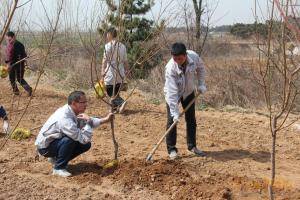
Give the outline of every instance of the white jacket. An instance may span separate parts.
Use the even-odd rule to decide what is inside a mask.
[[[48,147],[50,143],[56,139],[62,138],[65,135],[69,137],[75,141],[85,144],[91,141],[93,128],[100,126],[100,118],[91,118],[93,123],[93,127],[87,124],[82,128],[83,129],[78,128],[78,123],[77,118],[71,107],[69,105],[65,105],[55,111],[48,119],[41,129],[36,139],[35,144],[39,149]]]
[[[182,97],[184,99],[192,93],[195,89],[195,83],[198,82],[198,86],[205,86],[205,69],[204,64],[202,60],[195,51],[187,50],[187,63],[185,75],[179,67],[179,65],[171,58],[167,64],[165,68],[165,84],[164,89],[165,99],[170,108],[171,116],[178,119],[179,115],[179,107],[178,103]]]
[[[125,45],[120,42],[113,40],[105,45],[105,49],[104,53],[103,58],[106,62],[107,63],[105,67],[105,74],[104,81],[106,85],[114,85],[116,80],[116,83],[122,83],[125,76],[125,70],[124,65],[126,61],[127,63],[127,54]]]

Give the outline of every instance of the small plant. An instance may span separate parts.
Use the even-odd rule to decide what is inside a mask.
[[[161,100],[156,98],[152,98],[151,100],[150,98],[150,102],[155,105],[160,105],[161,101]]]

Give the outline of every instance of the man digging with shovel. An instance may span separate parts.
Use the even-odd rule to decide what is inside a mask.
[[[204,153],[196,147],[196,129],[195,106],[194,99],[195,101],[195,83],[198,82],[197,88],[198,92],[202,94],[206,91],[205,80],[205,68],[202,60],[196,52],[186,49],[185,45],[181,43],[173,43],[171,50],[172,57],[166,66],[165,73],[165,82],[164,91],[167,104],[167,130],[174,122],[175,125],[166,136],[167,150],[169,154],[169,158],[172,160],[176,159],[178,151],[176,147],[177,132],[176,125],[179,121],[180,114],[178,102],[180,102],[185,110],[185,116],[187,136],[187,145],[189,151],[199,156],[204,156]]]

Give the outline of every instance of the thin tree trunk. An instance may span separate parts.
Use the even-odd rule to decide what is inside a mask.
[[[5,23],[5,24],[1,33],[0,40],[0,48],[1,50],[1,45],[4,39],[4,37],[9,27],[13,16],[18,4],[18,0],[14,0],[10,10],[9,13],[8,18]],[[1,51],[0,54],[0,63],[2,62],[1,57],[2,57],[1,55]]]
[[[202,8],[202,1],[204,0],[199,0],[199,3],[197,3],[197,0],[193,0],[193,4],[196,17],[196,22],[195,26],[196,30],[196,47],[197,52],[199,53],[201,49],[200,39],[201,35],[201,19],[203,11]]]
[[[277,124],[277,119],[275,116],[272,120],[272,125],[271,129],[272,135],[272,139],[271,156],[271,177],[270,182],[268,187],[269,189],[269,198],[270,200],[274,200],[274,196],[273,187],[275,180],[275,161],[276,139],[277,132],[276,128]]]
[[[117,160],[118,158],[118,144],[115,137],[114,128],[114,116],[111,120],[111,130],[112,138],[114,146],[114,159]],[[111,112],[113,113],[113,108],[111,108]],[[112,105],[112,100],[111,103]]]
[[[197,0],[193,0],[194,9],[196,17],[196,38],[199,39],[200,39],[201,33],[201,24],[202,8],[202,0],[199,1],[199,4],[197,4]]]
[[[7,31],[11,22],[13,16],[18,4],[18,0],[14,0],[10,10],[8,18],[5,24],[1,34],[0,40],[0,44],[2,44],[5,34]]]
[[[187,34],[188,40],[188,47],[191,48],[192,43],[190,37],[190,31],[188,18],[187,9],[187,3],[186,1],[184,7],[185,21]]]

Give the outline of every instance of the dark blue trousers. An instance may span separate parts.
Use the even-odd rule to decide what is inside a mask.
[[[47,157],[54,157],[56,158],[56,162],[54,168],[55,169],[65,169],[68,164],[69,160],[70,161],[79,155],[87,151],[91,148],[91,143],[83,144],[79,143],[78,141],[74,141],[74,140],[66,136],[63,137],[59,139],[57,139],[50,143],[50,145],[46,148],[42,149],[38,149],[39,153],[44,156]]]
[[[0,118],[4,118],[2,119],[7,120],[7,115],[5,110],[2,105],[1,107],[0,105]]]

